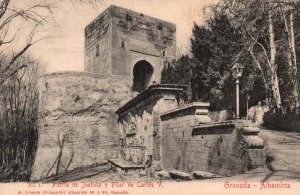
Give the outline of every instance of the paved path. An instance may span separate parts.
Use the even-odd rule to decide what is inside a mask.
[[[267,147],[275,157],[275,163],[271,164],[273,165],[275,169],[283,169],[288,171],[299,172],[300,172],[300,133],[290,132],[282,132],[270,130],[261,130],[260,134],[259,134],[266,142]]]
[[[283,132],[271,130],[262,129],[258,135],[265,140],[267,151],[269,153],[275,158],[268,166],[250,171],[245,174],[227,178],[227,180],[254,181],[276,181],[283,180],[300,181],[300,133],[290,132]],[[224,180],[225,178],[220,179]]]

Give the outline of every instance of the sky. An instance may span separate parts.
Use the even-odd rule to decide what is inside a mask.
[[[110,5],[116,5],[154,17],[171,22],[176,24],[177,28],[177,47],[186,52],[190,49],[190,39],[192,32],[193,23],[203,24],[203,8],[208,5],[215,4],[218,0],[135,0],[102,0],[102,3],[97,6],[97,9],[87,5],[81,4],[76,0],[65,0],[60,3],[55,10],[54,17],[58,26],[53,32],[49,31],[50,36],[32,47],[30,50],[32,56],[39,59],[42,63],[46,64],[46,72],[71,71],[83,71],[84,67],[84,28],[89,23]]]

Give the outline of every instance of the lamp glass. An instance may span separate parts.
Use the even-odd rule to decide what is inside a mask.
[[[232,68],[231,67],[232,76],[237,79],[238,77],[239,79],[242,75],[244,67],[242,65],[238,64],[234,64]]]

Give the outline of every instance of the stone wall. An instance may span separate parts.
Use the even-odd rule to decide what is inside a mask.
[[[162,122],[162,168],[167,171],[174,170],[189,172],[199,170],[212,172],[224,175],[234,175],[242,173],[250,168],[254,166],[260,166],[265,164],[265,153],[263,149],[263,140],[257,136],[258,131],[256,131],[252,134],[246,134],[244,128],[236,128],[234,123],[230,122],[210,123],[202,123],[207,120],[201,116],[196,116],[199,111],[208,109],[200,105],[191,105],[184,108],[161,114]]]
[[[180,94],[183,90],[183,88],[177,88],[174,86],[155,85],[150,87],[146,90],[117,110],[119,116],[118,121],[119,127],[119,131],[122,136],[122,143],[119,157],[128,161],[131,161],[137,164],[144,164],[149,156],[152,160],[159,161],[161,160],[161,131],[159,114],[168,110],[173,109],[178,107],[181,101]]]
[[[155,81],[156,83],[160,83],[161,71],[164,65],[174,59],[176,54],[176,27],[174,24],[151,17],[144,15],[144,14],[125,9],[115,6],[111,6],[112,26],[111,24],[112,32],[112,75],[128,75],[133,76],[132,71],[136,63],[142,60],[149,62],[153,66],[154,72],[150,82]]]
[[[135,65],[140,61],[146,61],[151,64],[154,70],[150,83],[155,82],[160,84],[160,76],[163,66],[171,62],[176,57],[176,28],[175,24],[164,21],[136,12],[116,6],[110,6],[103,12],[85,28],[85,72],[91,72],[104,75],[119,75],[133,77],[133,70]]]
[[[119,107],[132,98],[131,88],[132,84],[132,79],[112,76],[108,77],[85,73],[77,72],[67,72],[63,73],[54,73],[46,75],[40,85],[40,109],[39,136],[37,153],[32,175],[32,179],[42,178],[55,173],[60,152],[60,145],[62,149],[60,160],[59,172],[73,169],[77,167],[93,165],[110,158],[116,158],[118,154],[117,139],[118,141],[117,118],[115,112]],[[53,169],[48,173],[52,165],[54,165]]]
[[[111,66],[110,68],[111,60],[111,20],[109,10],[106,10],[88,25],[85,29],[85,40],[84,71],[87,72],[99,74],[104,75],[111,75]]]

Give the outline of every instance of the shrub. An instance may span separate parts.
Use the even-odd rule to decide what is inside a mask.
[[[282,131],[287,131],[300,132],[300,116],[295,114],[285,114],[275,113],[272,111],[267,111],[269,112],[265,113],[263,120],[264,121],[263,126],[267,128]]]

